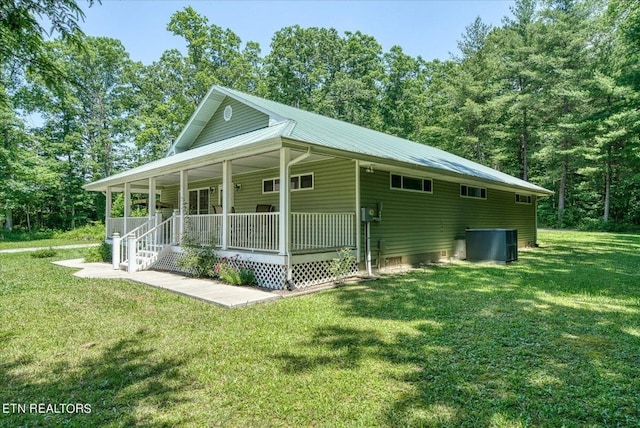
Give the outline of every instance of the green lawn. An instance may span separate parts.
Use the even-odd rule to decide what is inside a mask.
[[[639,426],[640,415],[640,235],[542,231],[539,238],[541,248],[520,253],[520,261],[507,266],[457,263],[319,293],[231,311],[127,281],[77,279],[68,270],[24,254],[0,254],[0,403],[85,403],[91,405],[91,414],[20,414],[0,411],[0,426],[228,426]],[[59,251],[58,259],[79,257],[81,251]]]

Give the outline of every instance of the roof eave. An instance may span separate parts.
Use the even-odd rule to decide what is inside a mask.
[[[236,158],[254,155],[279,149],[282,144],[281,136],[275,137],[247,144],[240,147],[236,147],[210,154],[204,155],[195,159],[190,158],[174,163],[129,174],[126,172],[102,179],[82,186],[86,191],[104,191],[109,187],[121,185],[127,182],[133,182],[189,169],[193,169],[227,160],[232,160]]]

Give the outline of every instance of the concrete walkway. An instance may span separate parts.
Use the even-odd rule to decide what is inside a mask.
[[[126,279],[164,289],[229,308],[242,306],[274,300],[283,297],[277,294],[256,289],[252,287],[232,286],[212,280],[196,279],[170,273],[151,270],[132,273],[120,270],[114,270],[110,264],[104,263],[84,263],[82,258],[71,260],[52,262],[57,265],[81,270],[72,275],[84,278],[113,278]]]
[[[93,243],[91,244],[78,244],[66,245],[47,247],[38,247],[22,248],[8,249],[0,250],[0,254],[3,253],[15,253],[28,252],[32,252],[45,249],[70,249],[83,248],[96,247],[102,244],[97,243]]]

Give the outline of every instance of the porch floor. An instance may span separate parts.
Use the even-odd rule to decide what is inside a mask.
[[[281,298],[279,294],[264,291],[251,287],[233,286],[210,280],[191,278],[172,273],[149,270],[132,273],[120,270],[114,270],[111,264],[105,263],[84,263],[82,258],[55,262],[54,264],[71,268],[82,269],[73,275],[84,278],[115,278],[126,279],[174,292],[229,308],[249,305]]]

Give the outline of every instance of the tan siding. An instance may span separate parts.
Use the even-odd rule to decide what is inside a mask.
[[[265,114],[233,99],[226,97],[200,134],[195,140],[191,147],[194,148],[259,129],[267,127],[269,123],[268,115]],[[225,121],[223,115],[224,110],[227,105],[231,106],[233,110],[232,118],[228,121]]]
[[[459,197],[459,184],[433,180],[433,194],[404,191],[390,189],[389,172],[380,171],[370,174],[361,170],[361,177],[362,206],[374,206],[378,202],[384,202],[382,222],[371,224],[373,256],[377,254],[378,241],[384,238],[385,248],[383,257],[395,257],[416,254],[439,253],[444,250],[450,253],[453,249],[455,237],[464,236],[466,228],[518,228],[519,247],[535,244],[535,205],[516,204],[514,193],[488,189],[486,200]]]

